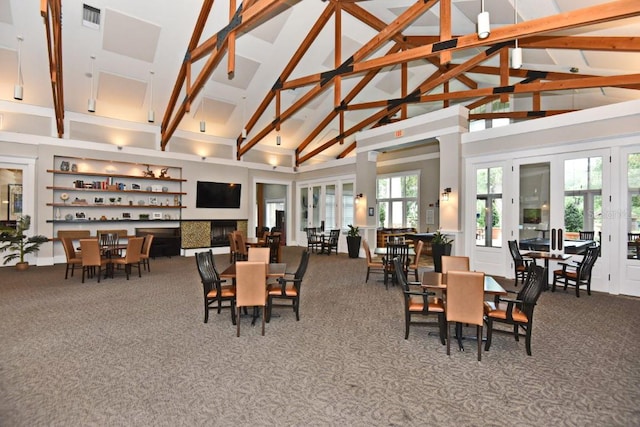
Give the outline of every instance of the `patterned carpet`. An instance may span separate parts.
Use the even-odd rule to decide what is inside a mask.
[[[152,272],[125,281],[124,275],[98,283],[91,281],[81,285],[79,275],[64,281],[64,265],[34,268],[20,274],[12,268],[0,269],[0,426],[192,426],[196,425],[319,426],[636,426],[640,425],[640,332],[640,300],[596,293],[576,299],[574,292],[543,293],[536,309],[531,358],[525,354],[524,339],[516,343],[511,335],[495,334],[492,347],[478,363],[473,342],[465,353],[453,350],[449,358],[431,327],[413,327],[408,340],[404,339],[403,299],[398,287],[385,288],[375,276],[365,285],[365,260],[313,254],[304,282],[299,323],[291,309],[273,309],[280,315],[267,324],[265,337],[244,318],[238,339],[227,309],[220,314],[212,312],[208,324],[203,323],[202,291],[194,258],[168,258],[151,260]],[[302,248],[285,248],[284,259],[294,270]],[[228,263],[228,255],[215,256],[220,269]]]

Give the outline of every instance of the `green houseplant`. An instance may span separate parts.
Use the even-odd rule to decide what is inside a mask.
[[[432,254],[434,262],[434,268],[436,272],[442,272],[442,256],[447,256],[451,254],[452,246],[454,240],[441,232],[439,229],[434,234],[433,238],[431,242],[432,246]]]
[[[35,253],[39,251],[41,244],[48,241],[48,238],[42,235],[36,235],[28,237],[25,233],[30,227],[30,223],[31,219],[29,215],[24,215],[19,218],[15,228],[7,227],[0,228],[0,252],[10,252],[4,256],[4,265],[16,259],[20,260],[16,265],[16,269],[23,270],[28,268],[29,263],[24,261],[25,254]]]
[[[350,258],[359,258],[359,253],[361,241],[361,235],[360,237],[359,227],[348,224],[349,229],[346,237],[347,241],[348,251]]]

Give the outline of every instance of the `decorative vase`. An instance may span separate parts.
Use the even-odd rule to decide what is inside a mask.
[[[16,270],[23,271],[27,270],[29,267],[29,263],[27,262],[19,262],[15,264],[15,266]]]
[[[349,257],[352,258],[359,258],[359,253],[361,241],[361,236],[347,236],[346,238],[347,242]]]
[[[432,244],[432,254],[434,262],[434,268],[435,272],[442,272],[442,256],[447,256],[451,255],[452,244],[448,244],[444,245],[440,244]]]
[[[60,208],[57,208],[56,211],[55,218],[56,220],[60,220],[61,219],[61,215]]]
[[[67,161],[62,161],[61,163],[60,170],[63,171],[69,171],[69,162]]]

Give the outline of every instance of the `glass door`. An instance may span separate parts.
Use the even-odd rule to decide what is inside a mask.
[[[601,244],[601,255],[595,265],[592,274],[592,290],[609,291],[609,281],[604,276],[603,271],[608,271],[609,241],[602,238],[612,228],[604,214],[605,205],[609,203],[602,194],[609,194],[610,182],[610,163],[603,160],[610,158],[610,150],[595,150],[591,151],[550,156],[519,164],[519,191],[517,212],[519,221],[519,246],[523,250],[562,253],[579,262],[589,246]],[[552,272],[556,263],[552,261],[550,266],[549,281],[553,280]]]
[[[620,246],[619,271],[621,275],[620,286],[620,293],[625,295],[640,296],[640,147],[634,147],[624,151],[620,157],[622,176],[620,214],[616,216],[621,218],[621,223],[619,227],[621,238]]]

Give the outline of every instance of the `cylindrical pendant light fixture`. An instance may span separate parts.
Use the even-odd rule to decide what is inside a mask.
[[[282,141],[281,138],[280,134],[279,133],[276,137],[276,145],[279,146],[280,146]]]
[[[14,99],[19,100],[23,100],[23,79],[21,67],[21,45],[23,40],[23,36],[17,36],[18,44],[17,55],[18,53],[17,70],[17,83],[14,87]]]
[[[204,120],[205,104],[205,97],[203,96],[202,98],[200,112],[201,117],[200,124],[200,132],[206,132],[206,121]]]
[[[522,49],[518,45],[518,38],[515,41],[515,47],[512,53],[511,62],[512,68],[516,69],[520,69],[522,66]],[[514,5],[514,24],[517,24],[518,20],[517,15],[517,0],[515,0]]]
[[[91,55],[91,79],[90,92],[90,96],[88,100],[88,111],[92,113],[96,111],[96,100],[94,96],[94,65],[96,56],[95,55]]]
[[[155,113],[153,107],[153,83],[154,71],[150,71],[150,99],[148,112],[148,116],[147,118],[149,123],[153,123],[155,120]]]
[[[484,0],[481,0],[481,11],[478,15],[477,20],[477,32],[479,39],[483,39],[487,38],[490,34],[490,17],[489,12],[485,11],[484,4]]]

